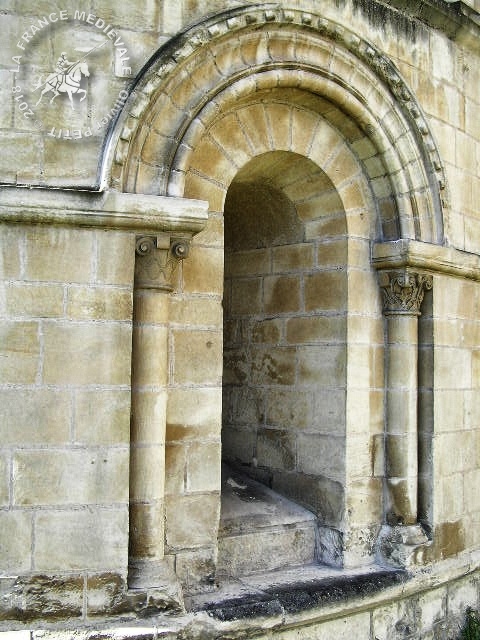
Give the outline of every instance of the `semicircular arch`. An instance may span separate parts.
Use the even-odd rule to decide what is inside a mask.
[[[111,185],[124,191],[184,196],[189,164],[196,145],[211,125],[244,101],[247,105],[267,99],[278,104],[282,91],[285,104],[286,91],[292,109],[303,110],[336,128],[359,159],[376,200],[380,222],[380,239],[410,238],[435,243],[443,243],[443,220],[445,204],[445,176],[439,153],[422,110],[392,62],[366,41],[336,24],[312,14],[264,5],[236,9],[191,28],[157,55],[140,78],[111,139],[112,158]]]

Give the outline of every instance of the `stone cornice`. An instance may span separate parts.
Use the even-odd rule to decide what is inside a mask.
[[[159,233],[164,232],[194,235],[204,228],[208,215],[208,203],[198,200],[161,196],[125,193],[111,191],[99,192],[81,191],[41,188],[25,188],[8,187],[0,189],[0,222],[14,224],[42,224],[133,231],[140,233]]]
[[[441,0],[423,0],[419,2],[413,2],[409,0],[390,0],[384,3],[398,10],[406,16],[419,20],[431,27],[441,30],[451,39],[476,51],[480,51],[480,13],[463,1]]]
[[[385,270],[411,268],[416,269],[422,272],[437,273],[468,279],[480,281],[480,256],[453,248],[406,239],[374,244],[372,250],[372,265],[379,270]]]

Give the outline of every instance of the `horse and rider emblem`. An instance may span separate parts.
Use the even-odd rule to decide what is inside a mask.
[[[80,103],[87,97],[87,90],[82,87],[82,76],[89,77],[90,74],[87,62],[85,60],[86,57],[105,43],[105,42],[86,52],[80,59],[73,61],[69,61],[66,52],[62,52],[57,61],[54,71],[47,76],[43,83],[40,77],[33,90],[43,89],[35,106],[41,102],[44,95],[53,92],[53,95],[50,100],[50,105],[60,94],[67,94],[73,111],[75,108],[73,97],[74,93],[80,95]]]

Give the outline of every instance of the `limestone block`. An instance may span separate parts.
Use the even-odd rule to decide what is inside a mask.
[[[255,322],[252,327],[252,343],[260,343],[278,344],[281,339],[282,331],[282,321],[277,319],[269,319],[265,320],[260,320]]]
[[[476,115],[478,112],[478,103],[471,99],[467,97],[465,100],[465,107],[466,129],[472,136],[478,140],[480,140],[480,123]]]
[[[132,400],[130,435],[130,440],[138,446],[142,446],[155,445],[163,443],[165,439],[167,393],[166,389],[160,389],[155,391],[151,391],[147,388],[133,391]]]
[[[0,382],[13,384],[18,383],[30,384],[35,383],[40,362],[40,344],[38,332],[38,326],[36,322],[19,321],[17,322],[3,322],[0,327]]]
[[[302,244],[282,246],[282,247],[272,247],[272,267],[274,273],[308,270],[314,268],[314,248],[312,244],[308,243],[302,243]]]
[[[10,493],[10,457],[6,454],[1,453],[0,456],[0,506],[8,506],[10,499],[9,491]]]
[[[103,137],[94,135],[87,139],[82,139],[81,144],[73,144],[71,139],[58,139],[47,136],[44,141],[45,154],[44,167],[44,176],[50,185],[67,188],[72,186],[79,187],[87,187],[94,183],[96,176],[96,168],[91,158],[96,158],[101,153]]]
[[[274,148],[280,150],[291,150],[291,115],[292,109],[290,105],[288,105],[277,103],[269,103],[265,108],[268,125]]]
[[[469,510],[466,507],[464,492],[465,482],[464,477],[464,473],[460,472],[458,473],[451,473],[437,480],[435,484],[435,517],[440,521],[455,521],[461,519],[464,514]]]
[[[62,285],[43,285],[16,283],[9,283],[5,286],[4,293],[4,297],[0,305],[4,306],[4,312],[7,316],[16,317],[32,318],[53,317],[62,317],[64,304],[64,289]]]
[[[241,127],[248,139],[250,144],[254,150],[254,155],[258,155],[266,152],[272,150],[271,143],[268,136],[268,130],[264,108],[262,104],[255,104],[239,110],[237,113]]]
[[[221,445],[219,441],[209,443],[205,442],[199,443],[191,443],[188,448],[187,458],[186,492],[212,491],[220,491],[221,477],[220,479],[221,457]]]
[[[29,228],[25,235],[25,248],[26,252],[25,263],[26,278],[29,280],[59,282],[91,282],[92,275],[93,233],[84,230],[50,227]]]
[[[329,190],[325,190],[320,194],[316,194],[312,197],[296,204],[296,211],[301,220],[307,223],[318,220],[318,225],[324,223],[326,218],[344,211],[343,205],[337,192],[334,188]],[[320,234],[316,233],[315,234],[309,233],[306,237],[307,241]]]
[[[383,501],[383,478],[373,478],[367,477],[347,481],[349,488],[346,507],[349,514],[349,524],[367,525],[374,522],[374,540],[369,540],[372,546],[378,534],[378,522],[382,521]]]
[[[263,390],[247,386],[236,386],[229,388],[228,386],[224,391],[224,416],[226,421],[240,425],[253,425],[258,424],[264,421],[265,408],[264,405],[264,395]]]
[[[477,513],[478,497],[478,490],[480,479],[480,469],[476,468],[463,474],[464,482],[464,487],[463,491],[465,510],[468,512]]]
[[[346,391],[343,389],[316,389],[314,396],[314,416],[311,429],[313,432],[325,434],[340,435],[345,434],[346,424]]]
[[[320,435],[299,434],[297,438],[297,468],[300,472],[316,476],[321,475],[344,484],[345,482],[345,441],[344,437],[340,437]]]
[[[173,377],[176,384],[192,383],[197,384],[205,383],[214,384],[219,382],[222,372],[222,344],[221,333],[214,331],[195,331],[173,330],[174,348],[174,368]]]
[[[192,171],[188,171],[185,178],[185,184],[184,193],[185,197],[194,199],[205,200],[209,202],[210,211],[215,212],[223,212],[225,199],[227,188],[225,185],[220,185],[212,181],[205,177],[199,176]]]
[[[52,384],[130,384],[131,330],[129,326],[115,323],[47,323],[43,329],[45,353],[43,373],[44,382]]]
[[[235,114],[226,114],[215,123],[210,131],[210,134],[217,144],[224,147],[226,142],[229,149],[234,149],[234,161],[240,167],[246,164],[251,158],[251,147],[241,127],[239,127]]]
[[[334,271],[335,272],[324,271],[305,276],[305,309],[308,311],[336,311],[338,312],[346,310],[347,300],[347,296],[346,277],[345,273]]]
[[[193,237],[192,242],[192,246],[200,246],[223,249],[224,243],[224,219],[223,212],[215,212],[211,210],[204,227],[198,234]]]
[[[164,324],[168,321],[169,315],[169,299],[155,290],[143,289],[136,289],[134,293],[135,321],[150,324]]]
[[[129,551],[130,557],[137,558],[159,560],[163,559],[164,521],[165,515],[163,499],[149,502],[130,502],[129,513],[129,523],[130,531],[135,535],[130,535],[129,546]]]
[[[191,157],[191,169],[199,171],[201,173],[212,177],[226,187],[231,183],[238,169],[233,162],[219,146],[210,138],[204,137],[196,148]]]
[[[15,452],[13,458],[14,475],[13,492],[13,500],[16,505],[51,505],[94,504],[124,502],[128,501],[128,449],[113,448],[101,451],[95,450],[68,449],[60,450],[23,450]]]
[[[373,473],[373,456],[374,452],[373,447],[373,439],[366,434],[349,434],[348,439],[346,454],[348,473],[350,477],[372,478]]]
[[[39,571],[100,570],[125,569],[127,561],[128,531],[128,507],[111,507],[109,509],[95,508],[55,511],[39,511],[35,518],[36,541],[34,555],[35,569]]]
[[[311,428],[314,421],[314,395],[312,391],[302,391],[298,389],[277,389],[273,388],[268,391],[266,395],[266,423],[271,426],[293,427],[295,429],[306,429]]]
[[[168,361],[166,352],[167,338],[168,332],[167,327],[151,325],[134,326],[133,333],[133,347],[132,375],[134,387],[141,387],[146,385],[163,386],[167,383],[168,377]]]
[[[25,572],[31,569],[32,526],[32,513],[17,510],[13,511],[0,511],[0,530],[2,533],[0,541],[0,561],[2,568],[2,572]]]
[[[259,466],[269,469],[276,469],[286,471],[290,471],[295,468],[296,446],[295,436],[285,430],[273,429],[258,429],[257,434],[257,458]]]
[[[2,139],[2,153],[0,156],[0,173],[2,176],[2,182],[12,184],[27,184],[37,181],[40,174],[40,170],[42,161],[42,138],[38,133],[12,132],[3,132]]]
[[[83,613],[84,590],[84,577],[78,575],[58,575],[33,573],[0,581],[0,586],[2,605],[2,620],[8,620],[7,625],[27,626],[30,620],[38,620],[56,622],[67,619],[79,621]],[[25,632],[39,640],[47,634],[54,640],[67,640],[66,632],[58,630],[47,632],[39,630]],[[85,634],[76,634],[78,639],[86,640]],[[5,640],[10,640],[9,632],[5,632]]]
[[[161,11],[161,27],[163,32],[167,34],[176,34],[182,26],[183,8],[182,4],[177,3],[176,0],[166,0],[163,4],[163,11]]]
[[[296,109],[292,109],[291,128],[292,148],[296,149],[297,153],[308,156],[311,146],[316,126],[318,122],[318,115],[312,112],[295,108]]]
[[[137,502],[147,502],[151,500],[161,500],[164,493],[165,472],[164,468],[165,454],[165,448],[163,444],[151,445],[132,446],[130,454],[130,499]]]
[[[67,308],[66,313],[68,318],[75,319],[120,320],[131,320],[132,316],[132,294],[130,289],[107,288],[93,287],[68,287],[67,294]]]
[[[416,369],[418,353],[414,342],[411,344],[389,344],[389,357],[388,372],[389,378],[388,383],[389,389],[406,388],[412,387],[412,381],[417,377]]]
[[[222,390],[219,386],[215,388],[195,389],[170,389],[167,407],[167,441],[176,440],[182,440],[194,438],[210,438],[219,434],[221,427]]]
[[[238,427],[234,427],[230,425],[226,425],[222,431],[222,441],[224,458],[251,464],[255,455],[256,447],[256,433],[253,429]]]
[[[133,286],[135,251],[135,235],[117,232],[95,232],[96,252],[97,263],[96,266],[96,282],[101,283],[115,285],[124,285]]]
[[[167,442],[165,449],[165,495],[178,494],[183,494],[185,490],[186,458],[187,449],[185,445],[180,443],[173,443]]]
[[[155,165],[161,164],[163,158],[170,152],[172,145],[172,140],[162,133],[159,133],[154,130],[151,130],[142,148],[141,156],[143,161],[150,164]]]
[[[346,318],[337,316],[333,317],[325,316],[311,316],[301,317],[297,317],[289,318],[286,323],[287,331],[287,341],[291,344],[311,343],[312,344],[326,342],[330,343],[335,342],[343,343],[346,339]]]
[[[114,445],[128,444],[130,437],[130,404],[131,396],[130,391],[124,390],[117,391],[109,390],[95,390],[87,391],[76,390],[74,398],[74,439],[76,443],[87,445]]]
[[[223,355],[224,366],[223,367],[223,381],[224,385],[238,384],[247,380],[250,374],[250,364],[247,360],[247,355],[243,349],[226,349]]]
[[[225,272],[227,276],[235,274],[236,277],[245,276],[252,276],[266,274],[270,272],[270,259],[271,261],[270,251],[266,249],[257,249],[257,250],[225,252]],[[273,248],[273,256],[276,250],[282,256],[279,248]],[[288,251],[289,247],[283,247],[281,248]]]
[[[218,327],[222,327],[222,321],[223,311],[220,299],[212,298],[191,297],[184,299],[172,296],[169,301],[169,318],[172,323],[187,325],[190,324]]]
[[[348,391],[346,408],[348,429],[350,433],[367,433],[365,432],[380,433],[383,431],[384,417],[384,394],[382,390],[375,391],[351,388]],[[402,410],[401,417],[405,409],[404,405],[400,396],[398,403],[395,406],[396,410]],[[389,402],[391,398],[389,393]]]
[[[297,351],[298,355],[298,381],[302,384],[310,384],[325,385],[329,387],[337,387],[345,385],[346,381],[346,351],[345,347],[337,345],[325,345],[321,346],[299,347]]]
[[[478,423],[468,425],[464,423],[464,412],[466,420],[472,405],[468,402],[466,397],[469,392],[459,389],[442,389],[441,392],[436,394],[434,403],[435,421],[435,430],[437,433],[463,430],[465,428],[470,428],[478,425]]]
[[[256,278],[248,278],[236,279],[232,281],[232,291],[231,314],[236,315],[259,314],[263,308],[262,294],[263,286],[263,279],[258,277]]]
[[[223,290],[223,251],[217,248],[209,248],[194,246],[191,250],[188,259],[182,263],[182,268],[184,287],[184,291],[190,293],[198,293],[221,294]]]
[[[0,236],[0,274],[2,278],[20,279],[21,273],[21,254],[23,247],[23,231],[18,227],[9,227],[2,224]]]
[[[284,313],[301,311],[301,294],[300,277],[290,276],[269,276],[263,279],[264,301],[264,311],[268,314]]]
[[[17,444],[23,446],[35,444],[48,445],[56,445],[68,442],[71,436],[71,402],[69,393],[50,389],[7,389],[0,389],[0,440],[5,446]]]
[[[252,359],[251,380],[253,385],[269,384],[282,385],[292,385],[295,381],[295,349],[288,347],[272,347],[265,349],[260,349],[252,354]]]
[[[186,595],[198,591],[204,592],[209,588],[213,588],[216,566],[216,549],[212,548],[198,549],[194,552],[180,552],[175,555],[175,560],[176,574],[181,582]]]
[[[476,468],[478,465],[478,431],[464,431],[462,432],[456,432],[439,434],[435,438],[435,456],[437,461],[439,474],[446,476],[458,472],[462,472]]]
[[[204,494],[197,496],[166,496],[166,536],[167,544],[171,549],[182,548],[189,548],[211,544],[216,541],[220,509],[220,502],[218,494],[208,495]]]

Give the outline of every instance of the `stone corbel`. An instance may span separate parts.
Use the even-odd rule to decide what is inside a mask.
[[[136,289],[156,289],[168,292],[174,291],[174,279],[179,263],[189,255],[190,238],[169,236],[170,234],[153,235],[137,236],[136,240],[135,285]]]

